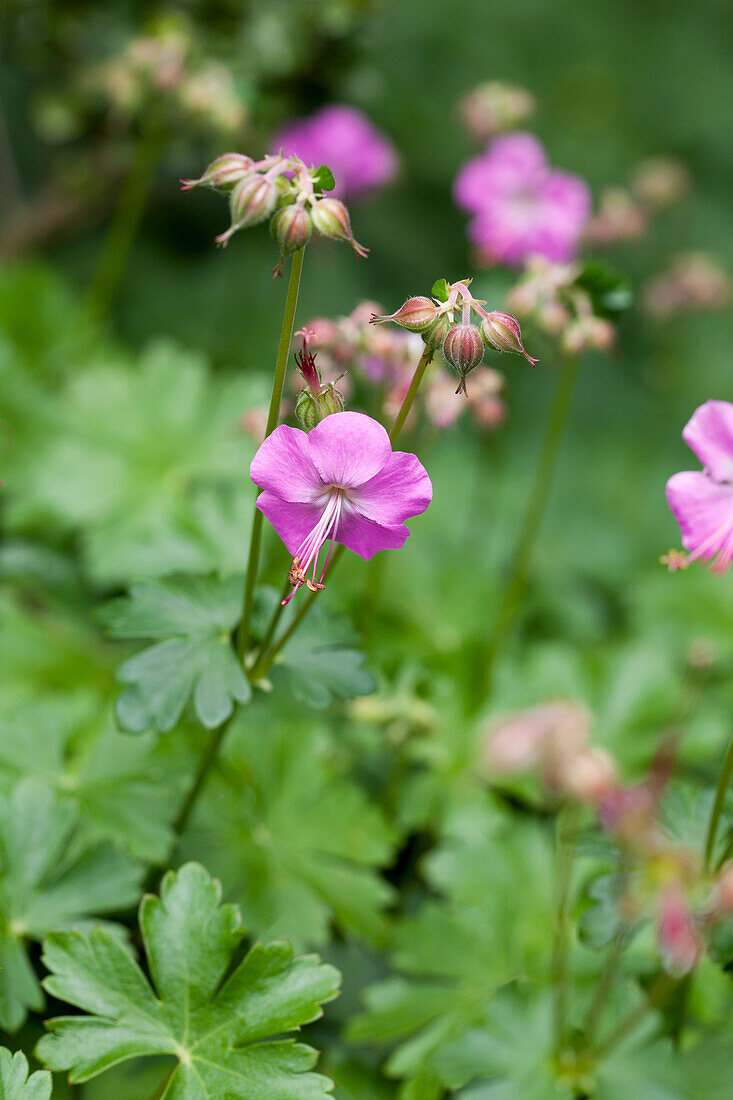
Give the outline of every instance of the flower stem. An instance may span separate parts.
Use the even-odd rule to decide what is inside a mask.
[[[553,992],[555,1050],[559,1054],[564,1047],[566,1035],[568,977],[567,971],[570,925],[570,901],[574,853],[573,848],[574,831],[569,808],[564,808],[558,815],[556,826],[556,923],[551,965],[551,980]]]
[[[209,739],[200,758],[195,777],[173,826],[175,834],[178,838],[185,832],[193,811],[206,783],[212,768],[216,760],[223,741],[232,721],[233,715],[212,731]]]
[[[293,331],[305,249],[301,248],[293,254],[276,363],[265,435],[269,436],[277,425]],[[250,624],[259,565],[263,519],[263,515],[255,505],[253,517],[242,613],[236,637],[236,649],[240,660],[244,663],[250,639]]]
[[[718,779],[715,798],[707,831],[704,855],[705,867],[709,872],[712,868],[712,864],[718,828],[725,802],[727,791],[733,775],[733,737],[731,737]]]
[[[426,347],[418,363],[390,433],[390,441],[394,444],[402,429],[412,407],[426,369],[434,357],[434,349]]]
[[[139,138],[132,165],[126,179],[95,270],[86,294],[86,312],[95,323],[102,323],[108,315],[122,280],[130,253],[141,223],[153,180],[166,140],[166,131],[158,124],[151,124]]]
[[[604,1058],[639,1024],[648,1013],[659,1005],[666,997],[674,985],[674,981],[668,974],[664,973],[657,978],[647,996],[623,1018],[602,1043],[595,1048],[595,1057],[599,1059]]]
[[[485,695],[490,691],[496,659],[501,652],[510,634],[520,607],[535,546],[539,533],[552,483],[561,441],[570,405],[579,365],[578,357],[568,357],[563,362],[562,371],[553,402],[532,489],[514,550],[511,569],[500,596],[495,630],[486,657],[484,672]]]
[[[621,927],[614,938],[607,954],[602,973],[596,987],[593,999],[587,1012],[583,1026],[584,1039],[588,1046],[593,1042],[610,994],[619,971],[620,965],[627,942],[625,930]]]
[[[264,640],[257,659],[248,676],[253,682],[264,677],[285,645],[296,631],[313,606],[318,594],[314,592],[307,595],[286,631],[267,652]],[[391,443],[395,443],[410,412],[426,369],[434,356],[434,350],[426,347],[417,365],[411,381],[389,435]],[[333,576],[334,571],[343,555],[344,547],[339,545],[332,558],[329,569],[329,576]],[[265,637],[268,645],[274,635],[277,622],[270,621]],[[272,618],[279,620],[280,612],[277,608]]]

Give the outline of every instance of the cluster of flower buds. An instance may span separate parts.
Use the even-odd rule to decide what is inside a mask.
[[[339,384],[346,396],[351,380],[366,379],[369,383],[369,392],[379,400],[383,417],[389,421],[397,415],[424,347],[421,335],[402,329],[394,330],[371,325],[369,320],[382,309],[376,302],[365,301],[359,304],[350,315],[336,320],[320,318],[308,322],[309,348],[318,350],[321,373],[328,378],[342,377],[345,370],[350,374]],[[454,401],[455,383],[446,369],[436,364],[419,392],[417,405],[421,404],[428,421],[436,428],[445,428],[452,424],[468,409],[479,427],[490,430],[499,427],[505,419],[505,407],[500,395],[504,380],[500,372],[481,365],[473,372],[471,390],[467,402]],[[417,410],[414,406],[407,423],[416,418]]]
[[[645,208],[628,191],[621,187],[611,187],[602,192],[597,209],[586,224],[583,234],[585,240],[594,245],[605,246],[621,241],[636,240],[643,236],[647,228],[648,218]]]
[[[663,319],[687,312],[720,310],[730,302],[731,286],[729,277],[718,261],[704,253],[692,252],[678,255],[674,260],[670,270],[651,279],[643,290],[642,299],[645,310],[653,316]]]
[[[479,143],[484,143],[497,134],[514,128],[525,122],[534,114],[536,106],[534,97],[524,88],[509,85],[496,81],[481,84],[464,95],[460,101],[459,108],[462,120],[468,134]]]
[[[530,316],[544,332],[558,339],[563,350],[569,354],[578,354],[587,348],[606,351],[612,347],[615,339],[615,328],[609,320],[595,315],[590,296],[575,283],[581,270],[578,264],[554,264],[536,255],[527,265],[523,277],[508,293],[508,306],[521,316]]]
[[[295,361],[304,383],[295,405],[295,415],[305,430],[310,431],[313,427],[327,416],[344,410],[344,397],[334,382],[324,382],[313,355],[308,346],[308,341],[312,334],[307,328],[303,328],[296,334],[302,338],[302,349],[295,353]]]
[[[674,745],[668,741],[662,745],[644,782],[630,787],[620,783],[616,763],[608,753],[588,744],[590,721],[587,711],[573,703],[562,700],[539,705],[492,723],[482,736],[480,767],[488,778],[524,771],[536,771],[554,798],[585,804],[595,810],[600,824],[625,854],[626,875],[618,902],[620,919],[629,925],[651,917],[655,920],[657,946],[666,969],[678,977],[694,968],[702,953],[707,938],[719,921],[733,918],[733,862],[726,863],[712,879],[706,874],[699,854],[668,835],[662,822],[661,805],[674,765]]]
[[[499,311],[488,312],[483,308],[487,302],[476,299],[470,294],[470,279],[449,284],[443,279],[433,286],[434,297],[417,296],[410,298],[392,315],[373,315],[370,323],[379,324],[390,321],[413,333],[419,334],[428,348],[441,351],[460,379],[456,393],[467,395],[466,378],[483,360],[486,347],[502,352],[511,352],[522,355],[533,367],[537,361],[528,355],[522,344],[520,327],[513,315]],[[473,323],[472,314],[476,315],[479,323]]]
[[[656,210],[676,204],[687,196],[691,188],[689,172],[683,164],[673,159],[665,157],[652,157],[638,163],[632,174],[631,189],[634,198],[648,210]]]
[[[193,59],[192,36],[183,23],[163,21],[155,32],[130,40],[119,55],[106,61],[95,73],[93,83],[101,85],[116,111],[127,116],[140,115],[150,108],[151,101],[165,95],[170,109],[180,112],[187,121],[195,122],[208,129],[214,128],[222,132],[233,132],[242,128],[247,120],[247,112],[237,93],[231,71],[219,62]]]
[[[243,154],[227,153],[214,160],[199,179],[181,180],[184,191],[204,184],[228,195],[231,218],[231,226],[216,238],[216,243],[223,248],[236,232],[267,220],[280,251],[279,261],[273,270],[274,277],[281,276],[285,260],[308,243],[313,231],[324,237],[348,242],[358,256],[365,257],[369,251],[353,237],[347,206],[338,199],[324,196],[323,191],[333,187],[333,178],[327,167],[308,167],[296,156],[269,155],[257,161]]]

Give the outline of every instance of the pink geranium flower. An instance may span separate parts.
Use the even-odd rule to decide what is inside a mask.
[[[457,203],[473,215],[468,228],[469,238],[486,261],[522,264],[534,255],[540,255],[555,263],[565,263],[575,256],[580,236],[591,212],[591,195],[586,183],[578,177],[553,169],[548,165],[543,147],[536,137],[527,133],[513,133],[495,139],[484,153],[470,160],[462,169],[455,181],[454,196]]]
[[[347,105],[332,105],[323,108],[311,116],[293,120],[274,136],[272,147],[283,149],[286,155],[296,154],[308,164],[326,164],[333,172],[336,186],[331,193],[339,198],[354,197],[389,182],[396,174],[398,162],[394,147],[390,141],[363,113]]]
[[[312,591],[323,587],[323,578],[336,541],[367,560],[380,550],[402,547],[410,533],[404,521],[425,511],[432,499],[432,484],[416,455],[393,451],[385,428],[368,416],[353,411],[329,415],[309,433],[282,424],[262,443],[251,465],[251,478],[262,490],[256,505],[272,524],[294,558],[290,574],[294,593],[304,583]],[[324,543],[332,541],[322,571],[318,574],[318,558]]]
[[[733,404],[725,401],[710,400],[697,409],[683,430],[682,437],[704,465],[704,470],[681,472],[671,477],[666,486],[667,499],[681,530],[682,544],[689,553],[686,563],[701,559],[712,560],[711,569],[721,576],[727,571],[733,558]]]

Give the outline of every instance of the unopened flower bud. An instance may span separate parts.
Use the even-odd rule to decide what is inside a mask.
[[[557,780],[565,793],[585,803],[592,805],[601,805],[606,796],[615,789],[617,778],[615,763],[608,753],[600,749],[589,747],[585,747],[563,760],[558,770]]]
[[[344,411],[344,400],[342,395],[331,382],[322,387],[320,393],[316,394],[307,388],[302,391],[297,400],[295,408],[295,415],[306,431],[310,430],[327,416]]]
[[[312,221],[310,216],[302,205],[297,204],[283,207],[273,216],[270,228],[280,250],[280,255],[278,263],[273,270],[273,277],[282,276],[283,264],[286,258],[299,249],[305,246],[312,234]]]
[[[442,347],[449,332],[453,326],[453,321],[452,316],[448,313],[444,313],[439,315],[429,328],[422,333],[422,338],[427,347],[436,350]]]
[[[438,313],[438,307],[428,297],[417,296],[408,299],[399,310],[391,315],[371,315],[370,324],[376,324],[391,321],[411,332],[422,333],[426,332],[436,320]]]
[[[482,320],[481,327],[481,335],[487,345],[501,352],[510,352],[522,355],[534,367],[538,360],[528,355],[523,347],[520,326],[516,318],[510,314],[499,311],[489,312]]]
[[[255,225],[264,220],[273,212],[278,198],[278,190],[275,182],[257,174],[243,178],[232,190],[230,198],[230,208],[232,223],[227,231],[216,238],[216,243],[224,248],[232,235],[240,229]]]
[[[480,332],[471,322],[461,322],[451,327],[443,344],[443,354],[450,365],[455,369],[459,376],[460,382],[456,393],[463,393],[467,395],[465,380],[467,375],[482,361],[484,354],[484,347]]]
[[[697,965],[702,949],[701,939],[693,916],[681,885],[673,881],[663,889],[660,897],[657,930],[658,947],[666,968],[672,975],[679,977],[690,972]]]
[[[230,190],[246,176],[248,175],[254,162],[251,158],[243,154],[233,153],[226,153],[215,159],[200,178],[181,180],[182,190],[188,190],[201,185],[208,185],[217,190],[226,191]]]
[[[312,212],[313,226],[320,235],[333,239],[343,240],[350,243],[356,254],[362,257],[366,256],[369,250],[356,241],[351,228],[348,210],[344,203],[337,199],[325,197],[317,201],[313,207]]]

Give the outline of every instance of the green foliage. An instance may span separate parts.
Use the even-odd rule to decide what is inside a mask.
[[[391,861],[395,837],[379,810],[336,764],[330,740],[319,730],[283,720],[268,727],[261,708],[253,708],[232,729],[225,747],[225,761],[200,806],[187,842],[189,850],[219,874],[242,909],[245,921],[258,935],[285,935],[301,947],[327,943],[332,919],[342,932],[378,941],[385,936],[384,908],[393,898],[393,892],[376,871]]]
[[[9,474],[14,489],[9,508],[10,523],[18,529],[41,522],[82,535],[88,568],[95,579],[106,582],[183,570],[204,570],[224,565],[214,530],[222,524],[232,492],[249,492],[248,461],[251,450],[236,421],[245,404],[244,387],[214,384],[201,357],[181,352],[170,343],[158,342],[144,353],[139,364],[129,365],[120,357],[91,366],[72,377],[59,395],[56,430],[13,451]],[[243,558],[246,529],[235,532]]]
[[[329,191],[334,189],[335,185],[335,179],[331,170],[325,165],[321,165],[311,177],[315,188],[322,191]]]
[[[50,1100],[51,1096],[52,1082],[50,1073],[43,1071],[37,1071],[29,1076],[28,1062],[23,1053],[19,1051],[13,1054],[5,1048],[0,1048],[0,1094],[4,1100]]]
[[[435,298],[442,302],[446,302],[448,299],[448,284],[445,278],[436,280],[431,289],[431,295]]]
[[[27,940],[40,941],[51,930],[77,927],[98,914],[109,913],[132,906],[139,896],[142,869],[109,845],[89,842],[78,829],[79,818],[73,807],[36,779],[24,779],[0,801],[0,1027],[13,1032],[24,1022],[29,1008],[39,1012],[45,1003],[27,952]]]
[[[386,1064],[387,1075],[408,1081],[404,1097],[440,1097],[436,1062],[446,1043],[454,1041],[480,1022],[495,990],[518,977],[546,978],[548,929],[553,921],[552,847],[543,829],[535,824],[507,819],[489,807],[477,805],[457,814],[446,842],[426,862],[425,871],[429,884],[444,896],[438,901],[426,901],[415,916],[402,922],[395,933],[395,966],[406,976],[393,977],[366,990],[366,1013],[354,1019],[348,1031],[352,1041],[396,1045]],[[522,906],[511,905],[520,882],[522,894]]]
[[[237,576],[226,580],[201,577],[184,577],[175,580],[138,583],[132,586],[129,596],[114,601],[101,610],[100,617],[111,637],[119,639],[159,639],[156,644],[124,662],[118,671],[118,680],[128,686],[117,701],[116,712],[122,728],[139,733],[152,727],[164,733],[176,726],[190,698],[197,717],[206,728],[215,728],[231,715],[235,702],[247,703],[251,696],[251,688],[232,646],[231,636],[241,614],[242,596],[242,578]]]
[[[602,261],[594,260],[585,265],[575,280],[575,285],[586,292],[590,296],[594,312],[598,315],[615,318],[621,313],[629,309],[633,302],[633,295],[630,282],[627,276],[615,270]]]
[[[87,833],[94,839],[108,840],[134,857],[159,864],[166,858],[173,838],[171,824],[187,781],[182,746],[162,746],[153,735],[131,738],[116,731],[98,699],[88,694],[63,696],[59,694],[14,709],[11,716],[0,721],[0,789],[7,789],[24,776],[34,776],[55,788],[62,802],[74,805]]]
[[[246,1100],[318,1100],[333,1088],[326,1078],[310,1072],[318,1055],[309,1047],[278,1037],[320,1017],[320,1005],[338,994],[339,973],[313,956],[296,957],[287,943],[256,944],[241,959],[241,946],[245,935],[236,906],[221,905],[221,886],[198,864],[190,863],[162,880],[160,898],[147,895],[140,906],[140,926],[150,981],[125,947],[105,929],[53,934],[45,941],[44,960],[52,975],[44,983],[50,993],[89,1014],[56,1018],[47,1023],[51,1033],[38,1043],[38,1056],[53,1070],[68,1071],[71,1082],[87,1081],[115,1064],[140,1056],[169,1055],[177,1060],[160,1096],[196,1100],[203,1095],[228,1095]]]

